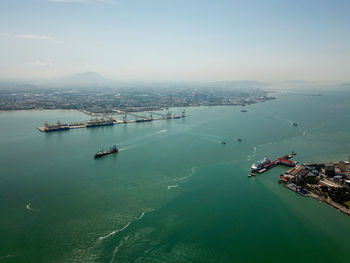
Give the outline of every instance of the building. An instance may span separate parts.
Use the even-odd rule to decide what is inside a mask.
[[[332,178],[335,174],[335,166],[332,164],[326,164],[325,167],[325,175],[328,176],[332,176]]]
[[[350,187],[350,180],[346,180],[345,179],[344,184],[346,187]]]
[[[348,161],[340,161],[338,165],[338,167],[341,171],[346,172],[350,171],[350,162]]]

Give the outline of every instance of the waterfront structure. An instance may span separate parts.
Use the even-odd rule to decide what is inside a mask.
[[[335,174],[335,168],[334,164],[329,164],[325,165],[325,175],[330,176],[334,176]]]
[[[260,174],[261,174],[277,165],[282,165],[286,166],[293,167],[296,165],[296,162],[288,159],[290,159],[297,154],[294,152],[291,153],[293,154],[288,154],[273,161],[272,161],[267,157],[266,157],[262,160],[252,164],[251,169],[251,173],[247,176],[249,177],[256,176],[256,172]]]
[[[344,172],[349,172],[350,170],[350,162],[348,161],[339,161],[338,168]]]
[[[117,124],[138,123],[149,122],[157,120],[174,119],[185,118],[185,109],[181,115],[174,115],[169,111],[165,114],[158,113],[154,112],[150,112],[150,116],[148,117],[142,115],[115,110],[114,111],[119,114],[122,113],[123,115],[123,119],[119,120],[112,117],[107,118],[103,116],[99,118],[93,118],[88,121],[78,123],[62,124],[59,120],[56,125],[54,124],[50,124],[46,121],[43,127],[37,127],[38,131],[45,132],[58,131],[79,128],[89,128],[105,126],[111,126]],[[137,118],[133,120],[128,120],[127,117],[128,114]],[[162,116],[157,118],[153,118],[153,113]]]
[[[302,164],[289,170],[280,176],[279,182],[288,188],[304,196],[309,196],[325,203],[350,216],[350,179],[349,174],[344,174],[341,169],[335,169],[342,163],[347,163],[343,161],[338,162],[330,163],[314,163]]]

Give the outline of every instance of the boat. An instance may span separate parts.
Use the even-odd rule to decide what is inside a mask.
[[[87,123],[86,127],[88,128],[92,127],[107,126],[114,125],[114,122],[112,121],[105,121],[101,122],[91,122]]]
[[[237,139],[238,142],[242,142],[242,139]]]
[[[253,164],[252,163],[251,170],[252,172],[260,170],[263,168],[264,168],[264,166],[271,163],[271,160],[267,157],[265,157],[265,158]]]
[[[141,122],[149,122],[153,120],[154,119],[139,119],[135,121],[138,123]]]
[[[298,124],[294,122],[291,124],[296,127],[297,125],[298,127]]]
[[[118,152],[118,149],[115,144],[112,148],[111,146],[110,149],[106,151],[103,150],[103,149],[99,152],[97,152],[94,156],[95,159],[109,154],[116,153]]]
[[[60,131],[64,130],[68,130],[71,128],[67,126],[62,126],[60,127],[44,128],[43,131],[45,132]]]
[[[227,143],[223,141],[219,142],[222,144],[226,144]]]
[[[45,122],[44,127],[40,127],[40,129],[38,128],[40,130],[45,132],[49,132],[65,130],[71,129],[70,128],[68,124],[63,124],[59,121],[58,120],[57,124],[50,124],[47,122]]]
[[[242,110],[240,111],[242,112],[246,112],[248,111],[244,109]]]

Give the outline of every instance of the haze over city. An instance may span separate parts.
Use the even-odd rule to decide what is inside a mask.
[[[158,81],[190,80],[197,81],[250,80],[301,80],[324,81],[348,81],[350,64],[350,2],[345,0],[333,1],[318,0],[302,1],[262,1],[258,0],[240,1],[215,1],[203,0],[185,1],[151,0],[147,1],[121,0],[2,0],[0,11],[0,79],[5,80],[17,80],[50,79],[87,71],[97,72],[109,79],[117,80]]]
[[[350,262],[350,0],[0,0],[0,263],[81,263],[163,262],[168,263],[241,263]]]

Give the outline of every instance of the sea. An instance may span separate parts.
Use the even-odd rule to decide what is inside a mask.
[[[246,262],[350,262],[350,217],[314,199],[303,197],[278,184],[279,176],[289,168],[276,167],[254,178],[248,178],[251,164],[267,156],[273,159],[295,151],[294,160],[300,162],[320,162],[348,160],[350,153],[350,91],[324,90],[321,95],[299,92],[280,92],[272,94],[277,99],[244,107],[234,106],[188,107],[185,118],[72,130],[48,133],[39,132],[36,128],[46,121],[67,123],[86,120],[91,117],[77,111],[55,110],[0,112],[0,262]],[[94,153],[117,144],[120,152],[94,160]],[[183,108],[172,108],[172,113],[181,114]]]

